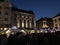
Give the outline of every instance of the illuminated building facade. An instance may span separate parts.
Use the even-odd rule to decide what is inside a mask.
[[[9,1],[7,0],[0,0],[0,30],[2,30],[6,29],[6,28],[11,26],[11,5]]]
[[[56,27],[60,26],[60,13],[57,14],[57,15],[53,17],[53,23],[54,27]]]
[[[20,29],[35,29],[36,27],[35,15],[34,14],[32,11],[28,11],[16,8],[17,7],[12,6],[12,4],[8,1],[10,0],[0,0],[0,30],[5,30],[14,26],[16,26]]]
[[[53,26],[53,22],[52,18],[49,18],[45,17],[40,19],[36,22],[37,28],[37,29],[46,28],[52,28]]]
[[[14,7],[12,7],[13,13],[12,11],[13,15],[12,16],[13,18],[12,23],[13,21],[12,27],[13,25],[16,26],[21,29],[32,29],[36,28],[35,16],[33,12],[31,11],[29,11],[18,9]]]

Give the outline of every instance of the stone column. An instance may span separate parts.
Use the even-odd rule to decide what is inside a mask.
[[[17,24],[18,29],[20,26],[20,21],[18,19]]]
[[[30,25],[30,28],[32,28],[31,21],[29,21]]]
[[[24,28],[24,20],[22,20],[22,28]]]
[[[28,20],[26,20],[26,28],[28,28]]]
[[[18,29],[20,26],[20,20],[18,15],[17,17],[17,25]]]

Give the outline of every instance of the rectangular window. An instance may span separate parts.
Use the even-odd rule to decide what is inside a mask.
[[[57,22],[56,18],[55,20],[55,24]]]
[[[60,23],[60,18],[58,19],[59,21]]]

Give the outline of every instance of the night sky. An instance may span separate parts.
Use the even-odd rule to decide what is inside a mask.
[[[36,17],[36,20],[40,19],[42,17],[51,17],[51,18],[58,14],[60,11],[60,0],[11,0],[11,3],[16,7],[20,9],[27,10],[31,10],[35,13]]]

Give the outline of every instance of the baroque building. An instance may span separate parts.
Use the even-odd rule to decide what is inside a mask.
[[[13,14],[12,17],[13,17],[12,24],[13,22],[12,27],[13,25],[16,26],[21,29],[32,29],[36,28],[35,16],[33,12],[32,11],[28,11],[20,9],[18,9],[14,7],[12,7],[13,12],[11,13]]]
[[[13,6],[9,1],[10,0],[0,0],[0,30],[5,30],[14,26],[15,26],[20,29],[30,29],[28,30],[32,29],[36,29],[36,27],[35,14],[34,15],[33,11],[30,11],[19,9]]]

